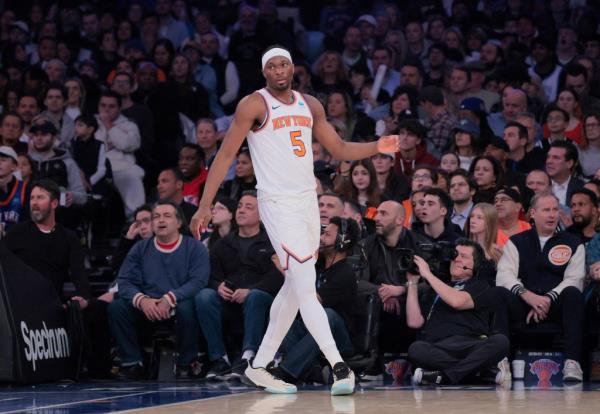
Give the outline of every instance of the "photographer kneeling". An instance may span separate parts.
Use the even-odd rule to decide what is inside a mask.
[[[500,384],[510,381],[511,377],[507,356],[509,352],[509,339],[501,334],[488,335],[490,331],[491,312],[499,305],[499,298],[484,280],[474,277],[474,269],[478,269],[484,257],[483,249],[475,242],[465,239],[459,239],[456,243],[456,257],[451,261],[450,268],[451,281],[448,285],[432,273],[428,264],[422,257],[414,256],[414,262],[421,276],[408,273],[407,311],[407,325],[414,329],[425,328],[422,333],[425,340],[413,342],[408,351],[409,358],[416,369],[413,378],[414,384],[429,384],[458,383],[480,372],[494,371],[495,383]],[[425,279],[431,287],[430,292],[422,296],[420,304],[417,286],[419,277]]]

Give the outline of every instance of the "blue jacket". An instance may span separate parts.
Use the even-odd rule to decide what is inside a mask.
[[[169,253],[160,252],[156,246],[154,237],[136,243],[125,258],[118,275],[119,296],[132,301],[140,293],[158,299],[169,292],[173,293],[178,301],[194,297],[199,291],[207,285],[210,272],[209,256],[207,250],[202,243],[189,236],[182,236],[181,244],[173,251]]]

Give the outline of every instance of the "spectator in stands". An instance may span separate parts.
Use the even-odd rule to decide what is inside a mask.
[[[449,109],[454,113],[456,113],[459,107],[460,102],[466,97],[471,81],[471,71],[466,66],[462,65],[463,66],[455,66],[451,71],[448,83],[447,97]]]
[[[351,69],[359,67],[363,69],[367,69],[367,55],[362,45],[360,29],[356,25],[347,26],[343,39],[343,45],[342,58],[344,63],[347,68]]]
[[[152,221],[152,206],[148,204],[145,204],[136,209],[133,215],[133,221],[124,233],[120,238],[117,247],[112,256],[110,263],[114,273],[118,274],[121,267],[127,255],[136,242],[141,240],[145,240],[153,236]],[[107,302],[112,302],[112,299]]]
[[[106,156],[110,162],[113,175],[114,184],[123,201],[126,216],[131,217],[136,208],[145,203],[145,192],[142,179],[145,172],[137,165],[134,153],[141,145],[140,133],[136,124],[126,118],[121,112],[121,96],[111,91],[102,92],[99,103],[97,118],[99,127],[95,134],[95,138],[106,145]]]
[[[538,35],[532,42],[531,47],[531,55],[535,64],[529,69],[529,73],[533,75],[534,74],[540,77],[542,81],[546,95],[549,101],[553,102],[557,98],[559,77],[562,67],[557,64],[556,57],[553,48],[554,45],[548,39]]]
[[[178,340],[177,377],[191,377],[199,374],[199,366],[196,360],[198,351],[198,324],[194,307],[194,295],[206,285],[210,271],[207,249],[192,237],[181,233],[185,230],[184,217],[175,203],[168,201],[159,201],[154,205],[152,213],[152,228],[155,236],[139,242],[129,252],[120,270],[117,281],[119,288],[119,296],[108,306],[111,331],[118,344],[121,360],[120,377],[124,379],[142,379],[145,375],[144,359],[138,340],[137,328],[143,326],[148,327],[149,322],[167,321],[173,317],[177,318],[176,333]]]
[[[256,178],[254,172],[251,156],[248,147],[242,147],[238,153],[235,168],[235,177],[231,180],[225,181],[222,185],[220,192],[220,194],[235,200],[239,200],[243,192],[248,191],[255,190],[256,186]]]
[[[23,132],[27,134],[34,118],[40,113],[40,109],[38,99],[36,96],[30,93],[25,93],[20,96],[18,100],[17,113],[22,119],[24,124],[23,127]]]
[[[216,89],[220,105],[224,108],[225,112],[229,114],[234,109],[232,104],[237,101],[240,82],[237,69],[234,63],[230,60],[225,59],[219,55],[220,44],[217,34],[213,32],[210,32],[199,35],[200,50],[202,54],[202,61],[212,66],[217,76],[217,82]]]
[[[563,372],[563,381],[582,381],[583,375],[580,365],[582,349],[583,325],[583,299],[582,292],[585,273],[585,249],[579,238],[567,232],[556,232],[559,218],[559,201],[556,196],[547,193],[534,196],[531,203],[531,216],[535,223],[533,228],[510,238],[503,250],[503,255],[499,262],[496,284],[507,289],[506,302],[503,312],[496,312],[496,323],[506,335],[509,331],[509,320],[517,323],[512,329],[521,330],[526,324],[537,323],[548,320],[562,325],[565,341],[565,361]]]
[[[583,124],[579,118],[581,117],[574,112],[581,112],[577,100],[577,96],[573,90],[569,89],[563,89],[558,95],[557,100],[546,109],[546,119],[547,123],[543,125],[543,137],[552,141],[557,139],[561,139],[561,135],[565,138],[570,140],[580,145],[583,140]],[[552,120],[550,116],[556,116],[557,108],[563,111],[563,117],[566,113],[566,117],[563,131],[563,124]],[[552,121],[555,124],[551,125]]]
[[[47,85],[44,97],[44,103],[46,110],[39,115],[44,117],[53,123],[59,131],[59,144],[64,147],[68,146],[75,135],[74,120],[65,112],[68,95],[66,88],[64,87],[62,83],[54,82]]]
[[[100,302],[90,297],[90,289],[87,272],[84,265],[84,253],[77,235],[56,221],[56,210],[59,204],[60,190],[55,182],[43,178],[32,185],[30,200],[30,216],[31,220],[14,225],[6,235],[4,242],[8,248],[25,263],[50,281],[54,286],[56,294],[64,300],[63,289],[65,283],[72,282],[75,288],[74,295],[67,299],[77,303],[82,308],[90,347],[87,361],[88,375],[92,378],[108,378],[111,365],[110,358],[110,344],[105,306]]]
[[[84,85],[80,78],[71,78],[67,79],[64,85],[67,91],[68,96],[65,107],[65,114],[74,120],[79,116],[84,108],[86,95],[86,90]]]
[[[442,90],[435,86],[427,86],[420,90],[419,99],[420,105],[427,117],[424,125],[427,131],[427,141],[430,146],[430,150],[434,156],[438,157],[450,147],[451,143],[451,131],[458,123],[458,118],[448,110]]]
[[[582,180],[575,176],[575,172],[578,162],[578,153],[575,145],[568,141],[564,140],[551,142],[546,161],[546,170],[552,181],[552,192],[558,199],[562,206],[567,206],[573,191],[581,188],[584,184]]]
[[[451,173],[449,177],[449,194],[453,204],[453,210],[451,216],[451,221],[455,224],[459,226],[462,231],[465,227],[465,224],[470,215],[473,208],[473,198],[477,189],[477,184],[469,175],[467,171],[462,169],[458,169]]]
[[[593,71],[591,75],[581,63],[573,63],[564,67],[560,76],[564,79],[564,88],[570,88],[578,94],[581,107],[584,114],[590,111],[596,111],[600,110],[600,101],[597,97],[592,95],[593,75]]]
[[[328,117],[332,120],[340,122],[345,127],[342,138],[346,141],[352,141],[357,123],[357,119],[352,102],[349,96],[346,92],[339,90],[335,90],[327,96],[326,112]]]
[[[409,327],[417,329],[423,328],[425,332],[425,339],[413,342],[408,351],[408,356],[415,369],[412,382],[419,385],[431,384],[438,385],[446,383],[456,384],[477,373],[491,371],[495,383],[502,384],[509,383],[511,378],[508,359],[509,341],[505,335],[491,333],[491,314],[498,305],[498,298],[484,280],[477,277],[478,270],[484,258],[483,249],[475,242],[464,238],[457,241],[456,246],[457,257],[451,261],[450,268],[451,279],[447,282],[442,281],[439,276],[432,273],[428,264],[423,258],[416,256],[414,260],[420,274],[409,273],[407,287],[407,323]],[[433,289],[420,300],[417,287],[420,276],[427,281]]]
[[[222,114],[220,106],[217,101],[217,95],[212,90],[210,94],[203,85],[195,81],[193,77],[192,65],[188,57],[182,53],[178,53],[173,58],[170,69],[170,77],[167,81],[166,88],[172,87],[174,89],[176,101],[176,107],[178,114],[188,117],[191,124],[197,119],[201,117],[207,117],[211,115],[211,108],[215,116]]]
[[[29,153],[34,163],[34,171],[37,179],[50,179],[59,186],[64,188],[65,196],[65,203],[64,207],[69,207],[73,204],[82,205],[87,201],[85,189],[78,166],[66,150],[55,148],[56,141],[58,137],[58,131],[52,122],[43,120],[41,122],[32,126],[30,130],[33,140],[33,144]]]
[[[146,104],[134,102],[131,95],[135,86],[135,81],[133,75],[129,73],[118,71],[115,76],[110,88],[121,96],[121,114],[136,124],[140,133],[141,143],[140,148],[135,152],[136,158],[136,163],[145,170],[147,174],[153,174],[152,151],[154,140],[154,121],[152,113]]]
[[[184,23],[174,18],[172,11],[173,2],[170,0],[157,0],[155,4],[155,11],[159,18],[159,24],[158,33],[159,37],[169,39],[173,44],[175,48],[179,48],[183,42],[188,36],[188,29]]]
[[[352,266],[347,259],[354,246],[358,242],[359,234],[359,227],[354,221],[334,216],[320,237],[319,258],[317,284],[317,295],[326,312],[328,321],[336,344],[342,356],[349,357],[354,354],[354,346],[352,340],[355,324],[354,318],[357,313],[358,300],[356,280]],[[291,326],[282,343],[283,360],[278,367],[283,379],[287,382],[296,383],[300,380],[311,381],[309,369],[317,363],[320,353],[320,349],[301,320],[297,319]],[[320,382],[324,382],[319,368],[318,373]]]
[[[434,167],[438,165],[438,160],[427,151],[425,141],[427,138],[427,129],[416,120],[407,119],[400,122],[398,126],[398,134],[400,138],[400,150],[395,155],[395,169],[398,174],[403,174],[409,177],[412,176],[416,165],[426,165]]]
[[[523,209],[523,203],[521,195],[518,191],[512,188],[505,187],[498,190],[494,198],[494,206],[496,209],[498,217],[498,231],[496,240],[496,244],[501,248],[506,244],[510,237],[514,235],[530,229],[531,227],[528,223],[519,219]]]
[[[482,262],[479,274],[480,277],[488,282],[492,287],[495,286],[495,281],[498,261],[502,255],[502,249],[496,244],[498,231],[498,214],[496,209],[493,205],[486,203],[479,203],[473,207],[464,228],[466,234],[468,238],[475,241],[482,247],[485,254],[485,258]]]
[[[400,202],[407,199],[410,191],[408,183],[408,178],[404,175],[400,176],[393,170],[395,158],[394,154],[377,154],[371,157],[371,158],[376,174],[378,187],[383,198],[390,200],[395,200]]]
[[[386,46],[379,46],[374,48],[370,64],[372,77],[375,78],[380,67],[384,66],[387,68],[384,72],[381,88],[387,92],[390,96],[393,95],[396,89],[400,84],[401,77],[399,72],[392,67],[393,52],[392,49]]]
[[[94,137],[95,133],[99,127],[96,119],[93,115],[85,114],[77,117],[75,122],[74,139],[70,139],[71,143],[70,148],[72,156],[83,174],[82,177],[86,191],[107,196],[109,192],[108,185],[106,181],[107,162],[105,145]]]
[[[526,186],[534,192],[535,194],[547,192],[551,192],[551,179],[547,172],[543,170],[538,169],[530,171],[526,178]]]
[[[424,236],[431,242],[453,243],[462,236],[460,227],[457,226],[448,219],[448,214],[452,207],[452,202],[447,193],[438,188],[426,188],[424,191],[424,197],[419,202],[421,210],[418,215],[421,225],[417,226],[413,225],[413,231]]]
[[[212,218],[211,222],[212,226],[212,231],[207,239],[204,240],[209,252],[215,244],[220,240],[236,229],[235,215],[237,206],[236,200],[221,196],[216,197],[212,210]]]
[[[347,76],[342,57],[338,52],[332,51],[325,51],[317,60],[314,65],[314,75],[312,79],[313,86],[317,94],[328,95],[336,91],[342,91],[349,94],[353,91]]]
[[[501,103],[502,111],[490,114],[488,117],[489,126],[495,136],[502,136],[507,122],[515,119],[516,115],[527,111],[527,96],[524,90],[508,86],[503,89]]]
[[[418,63],[414,61],[406,61],[402,66],[400,70],[400,86],[410,86],[415,87],[416,91],[420,90],[423,85],[423,79],[424,75],[422,66]],[[415,102],[415,108],[417,103]],[[416,96],[415,99],[416,102]]]
[[[425,38],[425,33],[420,20],[416,19],[412,19],[406,22],[405,29],[405,35],[408,47],[407,58],[424,61],[428,52],[429,46],[429,40]]]
[[[600,167],[600,112],[591,112],[585,115],[583,122],[584,131],[584,138],[582,142],[578,147],[579,159],[583,174],[586,177],[592,177]]]
[[[211,272],[207,288],[203,289],[195,295],[196,313],[202,330],[207,341],[210,364],[206,379],[221,379],[231,372],[231,364],[225,348],[223,326],[224,321],[243,321],[244,336],[239,363],[235,365],[233,374],[241,378],[250,358],[254,357],[266,330],[272,301],[283,284],[283,276],[275,266],[271,259],[274,251],[266,233],[260,222],[257,200],[255,192],[246,192],[241,197],[236,212],[237,230],[230,233],[217,243],[210,252]]]
[[[196,123],[196,142],[202,149],[204,153],[204,158],[203,163],[206,169],[210,169],[210,168],[222,141],[219,140],[219,137],[216,124],[214,120],[210,118],[200,118]],[[225,180],[233,179],[235,175],[235,161],[231,166],[225,178]]]
[[[411,85],[400,85],[393,93],[389,106],[389,116],[383,119],[378,120],[376,124],[376,135],[381,136],[391,134],[396,131],[399,123],[404,119],[417,118],[418,97],[416,88]]]
[[[0,239],[14,225],[19,222],[26,220],[29,207],[29,190],[28,182],[17,179],[14,174],[17,170],[18,164],[18,157],[13,148],[6,146],[0,146]]]
[[[475,158],[469,170],[469,174],[473,177],[477,184],[477,191],[474,197],[474,203],[484,202],[493,203],[494,197],[498,189],[503,183],[503,173],[501,165],[496,158],[488,155],[483,155]]]
[[[360,233],[359,237],[359,241],[364,240],[368,235],[367,229],[361,214],[360,206],[356,203],[352,201],[344,201],[344,208],[342,217],[346,219],[352,219],[358,224]]]
[[[373,222],[376,214],[376,208],[380,203],[382,198],[380,193],[375,170],[372,162],[368,159],[364,159],[353,162],[350,168],[350,180],[344,194],[345,198],[356,202],[360,205],[364,219]]]
[[[441,156],[440,161],[440,170],[441,170],[449,174],[455,171],[460,168],[460,159],[456,153],[452,151],[448,151]]]
[[[202,148],[196,144],[184,144],[179,153],[179,158],[178,167],[184,177],[184,182],[183,193],[185,201],[195,205],[197,205],[203,190],[204,183],[208,174],[206,169],[203,164],[204,154]]]
[[[535,169],[540,169],[544,167],[545,159],[543,152],[534,150],[530,152],[527,148],[528,142],[528,132],[526,127],[521,123],[517,121],[509,121],[504,128],[503,138],[509,149],[507,164],[507,169],[514,172],[527,173]]]
[[[339,194],[332,192],[325,192],[320,195],[318,200],[320,219],[321,229],[325,228],[329,223],[331,217],[338,216],[342,216],[344,209],[344,201]]]
[[[480,134],[480,129],[478,125],[467,119],[461,119],[457,125],[452,129],[452,146],[459,157],[461,169],[468,170],[472,162],[481,151]]]
[[[570,202],[571,216],[573,224],[565,230],[579,236],[582,242],[587,245],[596,233],[596,230],[599,222],[598,209],[598,198],[594,192],[586,188],[582,188],[574,191],[571,195]]]
[[[4,112],[0,124],[0,131],[1,137],[0,144],[4,146],[8,146],[14,149],[19,154],[26,154],[28,150],[27,143],[20,141],[24,131],[24,121],[19,114],[12,112]]]
[[[159,175],[157,186],[157,192],[159,199],[171,201],[177,205],[181,210],[185,219],[186,224],[190,222],[191,218],[198,208],[196,206],[184,200],[183,190],[184,182],[184,177],[180,170],[176,168],[171,168],[162,171]]]

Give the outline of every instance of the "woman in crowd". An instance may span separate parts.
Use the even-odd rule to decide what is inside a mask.
[[[314,66],[313,86],[316,92],[325,95],[337,90],[341,90],[349,94],[352,92],[352,87],[348,80],[342,57],[338,52],[332,51],[325,51],[318,59]]]
[[[256,182],[256,178],[254,174],[253,166],[248,147],[242,147],[238,153],[237,157],[237,161],[235,169],[235,178],[224,182],[219,193],[236,201],[236,202],[240,199],[243,192],[249,190],[255,190]]]
[[[173,45],[171,41],[163,38],[158,40],[154,45],[151,55],[154,63],[165,73],[169,73],[170,71],[173,60],[175,57],[175,50]]]
[[[498,217],[496,209],[493,205],[486,203],[478,203],[473,207],[465,225],[465,232],[470,239],[476,241],[483,249],[485,253],[485,259],[482,263],[478,276],[487,281],[491,286],[495,286],[496,266],[502,254],[502,250],[495,244],[498,230]]]
[[[326,109],[327,115],[330,118],[339,121],[344,124],[345,127],[343,139],[346,141],[351,141],[352,139],[357,120],[357,119],[352,102],[348,94],[343,91],[335,91],[330,93],[327,99]]]
[[[460,157],[454,152],[450,151],[443,154],[440,160],[440,169],[448,174],[449,174],[461,167],[460,166]]]
[[[585,115],[583,122],[583,138],[582,143],[578,146],[579,152],[579,162],[584,176],[589,178],[594,176],[597,170],[600,169],[600,111],[594,111]]]
[[[397,125],[402,119],[411,117],[413,118],[417,118],[418,98],[418,91],[411,85],[402,85],[397,88],[391,98],[391,102],[389,106],[389,116],[381,120],[378,120],[376,124],[376,135],[379,136],[388,135],[394,133],[397,129]]]
[[[452,146],[460,161],[460,168],[467,170],[469,170],[471,164],[480,151],[479,142],[478,143],[479,135],[474,131],[468,131],[459,127],[454,129],[452,139]]]
[[[353,162],[350,168],[350,181],[346,187],[344,195],[346,199],[354,201],[360,206],[362,215],[369,230],[374,230],[374,221],[377,208],[382,200],[381,193],[379,189],[376,172],[373,164],[370,159],[357,160]]]
[[[79,116],[82,112],[84,106],[85,100],[85,88],[82,81],[78,78],[70,78],[65,82],[65,86],[67,90],[68,94],[67,104],[66,108],[66,112],[73,120]]]
[[[557,106],[567,112],[569,116],[567,127],[565,133],[565,137],[580,145],[583,140],[583,125],[580,119],[581,115],[581,110],[576,92],[571,89],[562,89],[559,93],[555,102]],[[543,133],[545,138],[550,137],[550,131],[546,122],[543,127]]]
[[[371,158],[376,174],[379,191],[385,199],[401,202],[409,197],[410,190],[407,177],[403,175],[399,176],[395,173],[394,166],[394,154],[377,154],[371,157]]]
[[[223,238],[233,230],[235,230],[236,225],[235,220],[235,215],[237,206],[237,202],[230,198],[222,196],[217,196],[212,209],[212,218],[211,222],[212,230],[206,239],[203,236],[203,241],[209,250],[211,249],[217,241]]]
[[[138,31],[131,21],[124,19],[119,22],[117,28],[116,33],[118,45],[117,51],[120,56],[125,56],[125,48],[128,42],[138,37],[139,35]]]
[[[485,202],[493,204],[495,195],[498,189],[503,183],[503,173],[501,165],[494,157],[486,155],[482,155],[475,158],[471,164],[469,171],[469,173],[475,180],[478,186],[477,191],[473,199],[473,203]]]

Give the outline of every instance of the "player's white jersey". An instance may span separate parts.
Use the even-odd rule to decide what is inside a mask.
[[[313,171],[312,136],[313,117],[307,102],[302,95],[296,91],[292,91],[294,100],[292,104],[287,104],[274,97],[265,87],[264,88],[258,91],[265,101],[267,109],[267,115],[264,121],[260,126],[249,133],[248,140],[254,170],[257,181],[257,189],[261,196],[297,195],[307,191],[314,191],[316,187],[316,182]]]

